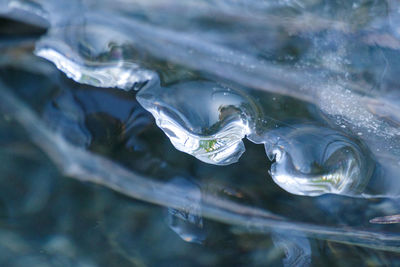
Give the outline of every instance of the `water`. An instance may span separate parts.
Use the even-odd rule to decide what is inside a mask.
[[[230,265],[237,266],[392,265],[397,265],[400,240],[398,224],[400,186],[397,177],[400,166],[398,68],[398,7],[393,1],[381,2],[354,1],[350,3],[311,1],[170,1],[167,7],[163,1],[63,1],[4,1],[0,2],[0,14],[5,17],[0,23],[0,143],[1,170],[0,229],[0,261],[2,265],[21,266],[201,266]]]

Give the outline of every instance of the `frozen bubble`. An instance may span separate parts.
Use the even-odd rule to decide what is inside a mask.
[[[283,127],[269,132],[264,136],[266,153],[271,160],[275,160],[271,167],[270,173],[274,181],[282,188],[291,193],[299,195],[316,196],[327,193],[332,193],[346,195],[360,195],[368,183],[373,171],[375,164],[369,156],[369,152],[362,144],[339,132],[326,128],[309,125],[295,125],[292,127]]]
[[[149,87],[140,91],[137,95],[138,102],[155,117],[157,125],[163,130],[177,149],[192,155],[204,162],[219,165],[225,165],[237,162],[245,149],[242,139],[250,133],[257,110],[256,106],[253,101],[241,92],[210,82],[198,82],[181,83],[168,87]]]
[[[169,182],[170,185],[178,187],[183,191],[177,192],[178,193],[185,192],[185,197],[188,201],[184,202],[179,209],[172,208],[168,208],[167,220],[168,226],[186,242],[199,243],[199,244],[203,243],[205,236],[205,232],[203,228],[203,219],[201,215],[201,192],[198,186],[192,182],[184,178],[180,177],[176,177]]]

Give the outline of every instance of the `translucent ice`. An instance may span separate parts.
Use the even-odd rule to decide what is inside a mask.
[[[141,90],[137,95],[137,99],[142,106],[153,114],[158,125],[170,139],[173,145],[179,150],[188,153],[205,162],[218,165],[227,165],[237,161],[245,150],[242,140],[251,130],[255,116],[257,116],[257,108],[254,102],[242,92],[211,82],[198,81],[182,83],[167,87],[151,87]]]
[[[309,125],[295,125],[292,127],[284,127],[268,132],[264,137],[265,148],[267,155],[271,160],[275,160],[271,167],[270,173],[274,181],[282,188],[291,193],[299,195],[315,196],[327,193],[331,193],[347,195],[360,195],[369,181],[374,168],[374,162],[368,157],[369,153],[363,145],[355,140],[339,132],[326,128]]]
[[[305,267],[311,265],[311,259],[312,253],[310,243],[308,239],[303,235],[303,236],[299,233],[294,234],[289,232],[279,231],[274,231],[272,234],[272,239],[275,246],[279,247],[284,250],[285,256],[283,260],[283,266],[287,267],[296,266],[300,266]]]
[[[121,47],[111,41],[116,39],[106,38],[107,31],[102,31],[88,27],[80,27],[69,26],[53,29],[37,43],[35,53],[39,56],[44,58],[52,62],[70,78],[77,82],[99,87],[114,87],[126,90],[135,89],[148,82],[154,80],[158,80],[158,76],[154,72],[145,69],[133,62],[125,60],[122,56],[123,52]],[[97,39],[101,39],[101,43],[95,43]],[[97,36],[93,36],[95,31]]]
[[[189,203],[198,203],[198,193],[192,193],[198,191],[192,186],[181,186],[171,183],[165,184],[150,177],[143,176],[116,163],[106,158],[71,144],[61,136],[48,128],[46,124],[38,117],[37,113],[16,97],[13,92],[19,88],[10,89],[0,82],[1,103],[0,110],[12,118],[25,129],[32,139],[62,171],[65,175],[82,181],[100,184],[127,196],[160,205],[180,209]],[[278,218],[266,210],[216,197],[202,192],[202,200],[201,213],[204,218],[212,219],[228,225],[236,225],[264,233],[273,230],[291,231],[295,233],[300,233],[320,239],[326,239],[330,241],[384,250],[399,252],[399,238],[397,233],[385,233],[363,229],[336,227],[320,225],[282,219]]]
[[[42,41],[41,45],[36,49],[36,54],[52,62],[70,78],[71,78],[77,82],[99,87],[114,87],[129,90],[134,88],[155,78],[155,74],[152,72],[141,68],[135,63],[121,61],[117,62],[98,63],[86,61],[80,58],[74,59],[68,58],[63,54],[72,54],[67,52],[62,53],[58,51],[53,47],[48,46],[44,46]]]
[[[145,69],[134,58],[126,57],[124,47],[128,38],[112,27],[116,25],[101,19],[108,15],[100,15],[89,12],[90,8],[86,6],[91,4],[73,0],[66,2],[38,1],[27,1],[11,0],[0,2],[0,6],[4,6],[0,12],[8,16],[42,26],[48,27],[47,33],[37,42],[35,54],[52,62],[70,78],[78,82],[99,87],[114,87],[126,90],[138,87],[145,83],[158,78],[155,72]]]
[[[184,241],[189,242],[197,243],[201,244],[205,238],[205,232],[203,228],[203,220],[201,214],[201,192],[198,186],[192,182],[184,178],[180,177],[176,177],[169,182],[170,185],[178,187],[182,190],[178,192],[184,192],[184,197],[186,197],[188,201],[182,203],[182,207],[178,209],[174,208],[168,208],[167,221],[170,228],[181,237]]]

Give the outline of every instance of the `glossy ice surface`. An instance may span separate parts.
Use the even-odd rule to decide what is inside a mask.
[[[371,177],[375,167],[375,163],[369,156],[369,152],[365,147],[349,137],[333,130],[328,129],[312,125],[299,125],[295,124],[290,127],[283,127],[276,130],[271,130],[264,136],[264,140],[266,153],[270,160],[276,161],[271,166],[270,174],[276,183],[288,192],[301,195],[316,196],[327,193],[332,193],[346,195],[359,195],[363,192]]]
[[[257,114],[257,108],[250,98],[241,92],[215,83],[198,81],[180,83],[166,88],[157,86],[142,89],[137,95],[138,102],[154,116],[157,124],[170,139],[173,145],[179,150],[188,153],[205,162],[218,165],[226,165],[236,162],[245,150],[242,140],[254,127]]]
[[[400,239],[399,231],[400,111],[398,74],[400,70],[399,5],[394,1],[268,1],[198,0],[178,1],[106,0],[94,1],[0,0],[0,196],[0,265],[32,266],[316,266],[399,265]]]

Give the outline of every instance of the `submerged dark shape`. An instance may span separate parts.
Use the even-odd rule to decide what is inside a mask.
[[[139,104],[134,97],[122,91],[115,91],[111,89],[86,87],[88,86],[68,83],[69,80],[60,79],[57,84],[61,89],[46,105],[43,112],[43,118],[48,124],[51,129],[59,134],[75,145],[87,148],[94,142],[99,142],[99,139],[108,139],[106,141],[110,146],[113,140],[124,142],[128,139],[133,139],[142,129],[151,124],[151,117]],[[114,108],[118,105],[118,109]]]
[[[299,195],[316,196],[327,193],[358,196],[362,194],[371,177],[374,170],[374,161],[369,157],[369,153],[366,147],[359,142],[344,134],[329,128],[319,127],[314,125],[300,124],[268,131],[261,137],[252,137],[255,142],[260,143],[264,143],[266,153],[269,159],[275,161],[272,165],[270,173],[274,181],[282,188],[291,193]]]

